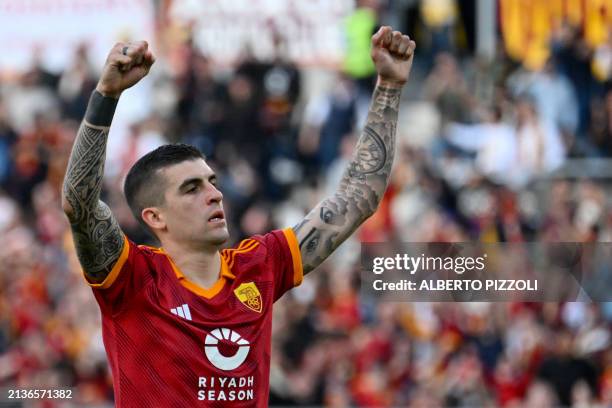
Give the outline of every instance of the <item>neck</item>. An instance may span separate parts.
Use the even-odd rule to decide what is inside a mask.
[[[194,249],[172,242],[161,242],[165,252],[172,258],[172,260],[186,278],[202,287],[206,288],[210,287],[218,280],[221,268],[221,260],[218,248],[212,247]]]

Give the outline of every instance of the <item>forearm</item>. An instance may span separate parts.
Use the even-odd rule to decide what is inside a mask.
[[[108,133],[117,102],[116,99],[104,97],[96,91],[90,99],[85,117],[80,127],[72,149],[64,181],[62,198],[64,210],[73,224],[82,222],[86,212],[94,210],[98,205],[101,189]]]
[[[396,133],[399,105],[401,93],[401,86],[379,82],[374,91],[366,123],[358,141],[350,163],[346,169],[336,194],[355,202],[358,209],[358,219],[364,220],[375,212],[387,187],[395,153]]]
[[[407,36],[398,31],[394,31],[388,26],[383,26],[373,35],[370,52],[378,74],[378,83],[373,95],[366,123],[359,139],[353,156],[334,195],[320,203],[306,216],[302,222],[293,228],[300,247],[301,259],[304,273],[311,271],[327,258],[357,227],[376,211],[388,185],[395,152],[395,140],[401,89],[408,80],[416,44]]]
[[[375,212],[383,196],[388,184],[395,151],[395,138],[401,89],[399,85],[380,83],[374,91],[366,124],[359,139],[352,158],[335,193],[323,201],[309,213],[301,223],[294,227],[301,251],[304,273],[308,273],[321,263],[369,217]]]

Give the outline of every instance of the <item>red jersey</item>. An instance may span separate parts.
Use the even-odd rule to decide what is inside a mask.
[[[115,402],[117,407],[193,407],[198,406],[221,407],[268,406],[271,339],[272,305],[285,292],[302,282],[302,263],[297,241],[291,228],[243,240],[238,247],[221,251],[221,269],[219,279],[212,287],[205,289],[188,280],[162,249],[136,245],[126,238],[122,254],[110,274],[99,284],[91,284],[102,314],[104,344],[113,375]]]

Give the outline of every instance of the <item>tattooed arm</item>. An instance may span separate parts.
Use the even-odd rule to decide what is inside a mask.
[[[124,239],[118,223],[112,214],[110,209],[100,198],[108,133],[117,102],[121,92],[136,83],[147,74],[154,60],[145,42],[123,44],[119,42],[111,51],[106,62],[101,78],[90,100],[85,117],[80,127],[72,149],[63,185],[62,198],[62,206],[70,222],[79,260],[88,279],[94,283],[102,282],[111,270],[123,250]]]
[[[372,38],[372,56],[378,72],[378,82],[373,94],[366,124],[361,134],[352,158],[334,195],[322,201],[297,225],[293,228],[298,240],[301,253],[304,273],[308,273],[320,264],[370,216],[375,212],[387,187],[395,150],[395,136],[401,89],[407,80],[411,67],[415,43],[397,31],[393,32],[390,27],[382,27]]]
[[[85,118],[81,125],[72,150],[63,186],[62,202],[64,210],[69,219],[79,260],[89,280],[95,283],[103,281],[120,255],[124,241],[119,225],[106,204],[99,200],[101,188],[107,136],[117,100],[103,96],[96,91],[91,97]]]

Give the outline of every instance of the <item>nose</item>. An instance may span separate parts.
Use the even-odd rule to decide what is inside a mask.
[[[219,203],[223,200],[223,195],[220,190],[215,187],[212,183],[208,183],[208,190],[206,196],[206,203],[209,204],[215,203]]]

